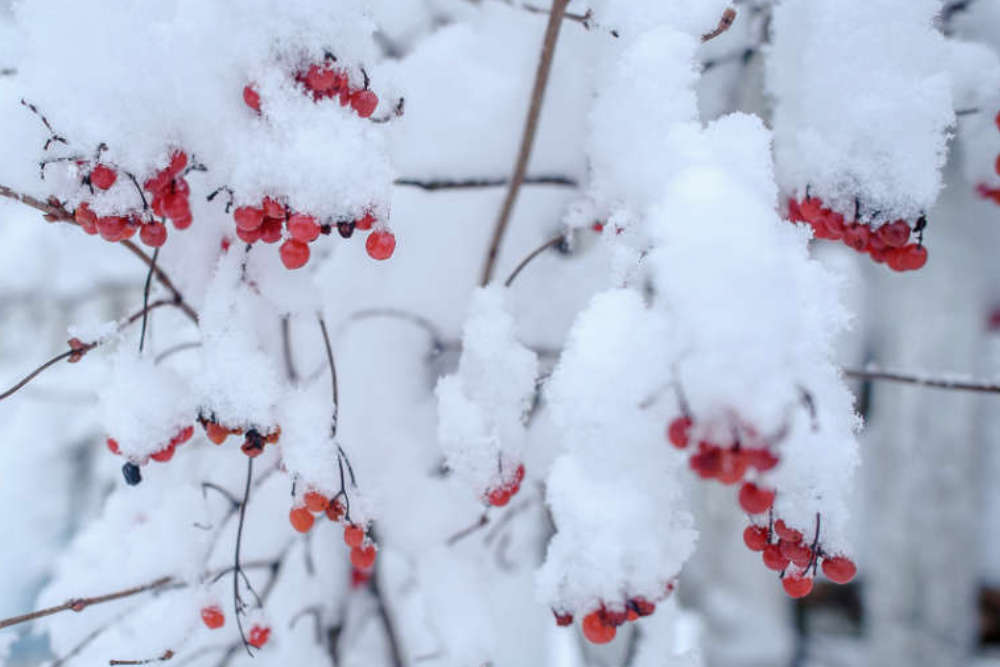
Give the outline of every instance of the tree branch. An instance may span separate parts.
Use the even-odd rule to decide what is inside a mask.
[[[560,28],[569,0],[553,0],[552,7],[538,64],[534,86],[526,119],[519,152],[507,194],[497,219],[483,268],[480,284],[485,287],[492,278],[500,247],[514,207],[521,186],[524,180],[531,154],[557,43]]]
[[[509,276],[505,282],[505,287],[510,287],[521,271],[537,257],[547,250],[557,246],[565,242],[567,238],[565,234],[560,234],[547,241],[527,255],[518,265]]]
[[[465,179],[461,180],[447,179],[426,180],[407,178],[396,179],[394,185],[401,186],[415,187],[428,191],[489,188],[509,185],[510,178],[497,178]],[[579,186],[577,180],[566,176],[546,176],[524,177],[522,185],[543,185],[573,187]]]
[[[994,382],[968,381],[956,379],[935,378],[889,371],[885,371],[870,367],[865,369],[844,369],[844,375],[851,378],[865,380],[879,380],[916,385],[931,388],[960,391],[966,391],[984,393],[1000,393],[1000,384]]]

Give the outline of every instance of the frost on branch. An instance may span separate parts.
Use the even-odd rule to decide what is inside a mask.
[[[437,386],[439,409],[438,435],[449,467],[492,505],[505,505],[520,486],[524,473],[522,462],[525,433],[523,418],[534,396],[537,365],[536,355],[516,340],[513,318],[508,311],[506,291],[498,286],[478,290],[471,299],[470,311],[463,330],[463,347],[457,373],[441,379]]]

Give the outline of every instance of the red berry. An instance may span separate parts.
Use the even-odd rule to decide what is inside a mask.
[[[224,615],[221,609],[218,605],[212,605],[201,609],[200,615],[205,625],[210,629],[217,629],[223,626],[225,621]]]
[[[305,494],[304,501],[306,508],[311,512],[318,514],[324,513],[329,505],[329,499],[324,495],[314,491],[310,491]]]
[[[867,247],[870,234],[870,230],[867,225],[855,223],[847,227],[844,232],[844,243],[859,252],[864,251]]]
[[[317,239],[321,230],[314,217],[308,215],[296,213],[290,216],[286,224],[289,232],[293,239],[306,243],[309,243]]]
[[[301,533],[307,533],[312,527],[315,520],[312,514],[305,506],[293,508],[289,514],[289,519],[291,524],[295,530]]]
[[[119,445],[115,439],[108,437],[106,443],[108,448],[113,454],[120,455],[120,450]]]
[[[334,522],[338,522],[345,516],[345,508],[339,499],[333,500],[335,501],[330,502],[326,510],[326,515],[328,519]]]
[[[284,206],[277,201],[269,197],[264,197],[262,204],[262,208],[264,216],[270,218],[276,218],[284,220],[286,216],[286,212]]]
[[[906,221],[902,220],[898,220],[893,222],[882,225],[876,232],[880,239],[889,247],[896,248],[900,248],[907,244],[911,230]]]
[[[258,229],[263,224],[263,211],[257,208],[245,206],[237,208],[233,215],[238,230],[250,231]]]
[[[246,230],[238,228],[236,230],[236,234],[238,238],[246,243],[251,244],[256,243],[261,237],[262,232],[259,226],[258,228],[250,230]]]
[[[771,452],[767,447],[744,450],[744,454],[750,467],[753,467],[762,472],[768,471],[776,467],[779,461],[778,457]]]
[[[814,197],[808,197],[803,200],[799,208],[801,214],[806,221],[814,222],[819,220],[823,208],[821,199]]]
[[[572,624],[574,619],[572,613],[559,613],[553,609],[552,612],[555,618],[557,626],[564,627],[568,626]]]
[[[254,625],[249,632],[247,639],[248,643],[258,649],[262,647],[268,640],[271,632],[270,628],[257,625]]]
[[[394,251],[396,243],[394,235],[388,231],[378,230],[370,233],[366,240],[366,249],[369,256],[377,260],[385,260],[391,257]]]
[[[250,85],[246,85],[243,90],[243,99],[246,105],[255,111],[259,113],[261,109],[260,104],[261,99],[259,93]]]
[[[98,233],[96,225],[99,217],[90,209],[88,204],[85,201],[78,206],[74,213],[74,218],[76,221],[87,234],[93,235]]]
[[[150,455],[151,459],[158,462],[167,462],[172,458],[175,452],[175,446],[172,444],[161,450]]]
[[[98,164],[90,174],[90,182],[96,187],[102,190],[106,190],[112,187],[116,180],[117,176],[116,171],[104,165]]]
[[[800,209],[797,201],[793,198],[789,198],[787,202],[788,210],[788,219],[793,222],[803,222],[805,219]]]
[[[765,566],[769,569],[776,571],[782,571],[787,567],[790,561],[786,557],[782,555],[780,548],[778,544],[768,544],[762,551],[762,559]]]
[[[813,585],[813,581],[812,577],[805,576],[802,574],[786,574],[782,580],[782,584],[785,591],[790,597],[796,599],[804,597],[812,591]]]
[[[354,229],[362,231],[367,231],[371,229],[376,221],[375,216],[370,212],[366,212],[362,217],[354,221]]]
[[[922,246],[914,244],[910,244],[898,250],[898,261],[903,270],[917,270],[921,268],[926,264],[928,256],[927,250]]]
[[[798,566],[804,568],[812,562],[812,550],[807,546],[801,543],[797,543],[780,540],[779,547],[783,556]]]
[[[699,452],[691,457],[689,463],[690,467],[703,479],[710,479],[716,477],[722,469],[722,449],[705,441],[699,444]]]
[[[164,196],[162,206],[165,216],[174,220],[182,220],[190,217],[191,213],[187,196],[176,192]]]
[[[519,464],[515,471],[515,486],[519,486],[521,482],[523,482],[525,475],[525,467],[523,464]]]
[[[193,436],[194,430],[194,426],[187,426],[182,429],[171,439],[170,444],[174,446],[178,446],[184,444]]]
[[[763,551],[768,545],[768,532],[767,528],[762,526],[751,525],[746,527],[743,533],[743,539],[746,546],[752,551]]]
[[[335,71],[327,67],[314,64],[310,66],[305,76],[305,83],[308,89],[315,92],[325,93],[334,89],[338,82],[338,76]]]
[[[364,570],[370,569],[374,563],[376,556],[376,551],[373,545],[369,545],[364,547],[360,547],[356,546],[351,549],[350,556],[350,561],[353,566],[359,569]]]
[[[142,242],[149,247],[161,247],[165,242],[167,238],[167,228],[163,223],[157,222],[151,222],[143,225],[140,229],[139,235]]]
[[[229,429],[226,428],[214,422],[209,421],[204,424],[206,435],[211,442],[218,445],[222,444],[230,434]]]
[[[113,216],[103,217],[98,219],[96,225],[98,232],[103,239],[110,242],[116,242],[122,240],[127,222],[125,218]]]
[[[613,610],[605,608],[602,608],[599,612],[602,622],[613,627],[618,627],[624,624],[628,619],[628,610],[624,608],[620,610]]]
[[[351,95],[350,100],[350,105],[361,118],[368,118],[373,114],[378,105],[378,98],[376,94],[369,90],[359,90]]]
[[[371,572],[368,570],[363,570],[356,568],[352,568],[351,577],[351,587],[356,589],[367,583],[371,578]]]
[[[182,151],[175,151],[171,156],[168,166],[165,170],[171,180],[175,177],[187,166],[188,158],[186,153]]]
[[[854,578],[857,572],[857,566],[849,559],[842,556],[837,556],[824,559],[821,565],[824,575],[832,581],[839,584],[847,584]]]
[[[670,443],[681,450],[686,447],[689,441],[689,431],[693,424],[692,418],[685,416],[675,418],[669,425],[667,433]]]
[[[300,268],[308,262],[310,255],[309,246],[302,242],[294,239],[289,239],[282,244],[279,251],[282,262],[286,268],[292,270]]]
[[[803,537],[803,532],[789,528],[782,519],[777,519],[774,524],[774,531],[780,540],[793,543],[798,543],[802,541]]]
[[[266,243],[272,244],[281,240],[283,227],[283,223],[281,219],[277,218],[265,217],[264,221],[259,229],[260,233],[260,240]]]
[[[582,629],[585,637],[594,644],[602,644],[610,642],[616,636],[616,627],[605,624],[600,611],[594,611],[584,617],[582,624]]]
[[[995,166],[995,170],[997,174],[1000,174],[1000,155],[998,155],[996,159]]]
[[[347,546],[354,548],[360,547],[364,540],[365,536],[365,532],[364,528],[356,524],[348,524],[344,530],[344,540]]]
[[[765,512],[772,506],[776,492],[762,488],[751,482],[743,484],[739,492],[738,497],[740,506],[749,514],[757,514]]]
[[[721,467],[716,479],[723,484],[730,485],[735,484],[743,480],[745,474],[748,466],[748,462],[742,450],[724,450],[721,454]]]
[[[656,605],[642,597],[636,597],[629,602],[629,606],[635,610],[639,617],[643,617],[651,615],[655,612]]]
[[[489,504],[496,507],[505,506],[509,501],[512,494],[511,489],[501,486],[487,492],[486,499]]]

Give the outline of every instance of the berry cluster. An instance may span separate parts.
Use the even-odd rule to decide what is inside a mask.
[[[722,446],[704,439],[699,441],[697,451],[690,456],[689,463],[693,471],[703,479],[714,479],[725,485],[732,485],[742,482],[749,470],[753,468],[762,473],[773,469],[779,462],[778,458],[765,443],[754,443],[760,446],[748,447],[739,438],[735,438],[732,444]],[[671,421],[667,428],[666,434],[670,443],[678,449],[685,450],[692,441],[691,434],[694,424],[692,417],[680,416]],[[757,486],[748,482],[740,491],[741,505],[745,488]],[[754,438],[754,433],[751,428],[744,429],[746,437]]]
[[[1000,188],[991,187],[983,183],[981,183],[976,186],[977,193],[983,198],[992,200],[996,204],[1000,205]],[[995,172],[1000,176],[1000,155],[998,155],[995,162],[994,167]],[[995,118],[995,123],[998,130],[1000,130],[1000,112],[998,112]]]
[[[281,432],[280,426],[270,433],[264,434],[258,429],[253,427],[245,431],[238,428],[228,428],[222,425],[214,418],[207,418],[202,415],[198,419],[205,431],[207,438],[215,444],[222,445],[230,435],[243,436],[245,440],[240,450],[250,458],[255,458],[263,452],[266,445],[278,443]]]
[[[597,644],[609,643],[616,636],[617,628],[627,622],[633,622],[639,619],[654,614],[657,605],[643,596],[635,596],[626,599],[623,603],[609,606],[606,602],[602,602],[598,608],[585,615],[581,623],[583,634],[591,642]],[[572,625],[574,618],[572,613],[552,609],[557,626],[564,627]],[[660,600],[664,599],[674,591],[674,581],[666,583]]]
[[[509,501],[511,497],[517,494],[524,479],[525,473],[525,469],[523,464],[519,464],[515,470],[514,475],[510,478],[505,480],[498,486],[487,490],[483,497],[484,502],[495,507],[501,507],[506,505]]]
[[[294,529],[301,533],[306,533],[313,527],[316,516],[326,515],[328,519],[336,523],[346,518],[347,511],[338,494],[332,501],[325,495],[313,489],[303,495],[302,504],[293,507],[289,513],[289,520]],[[363,526],[349,521],[344,528],[344,541],[350,549],[350,560],[352,565],[356,570],[366,573],[372,568],[376,555],[375,545]],[[353,577],[355,581],[359,578]]]
[[[920,269],[926,264],[928,253],[922,242],[922,231],[926,225],[926,218],[920,217],[912,229],[918,234],[917,243],[910,243],[911,227],[906,220],[889,221],[877,227],[860,221],[848,222],[843,215],[824,206],[819,197],[807,197],[800,202],[788,199],[789,221],[808,223],[812,228],[816,238],[842,241],[846,245],[861,253],[867,253],[874,261],[885,264],[895,271],[907,271]]]
[[[854,578],[857,568],[848,557],[840,555],[830,555],[824,552],[819,540],[819,517],[817,516],[815,535],[811,544],[806,544],[803,532],[787,526],[783,519],[774,520],[772,515],[766,525],[752,524],[745,529],[743,535],[744,542],[750,550],[761,553],[765,567],[780,573],[783,588],[791,598],[800,598],[809,594],[813,587],[813,579],[820,564],[825,575],[832,581],[839,584],[846,584]]]
[[[164,221],[170,219],[178,230],[186,229],[193,222],[189,204],[189,187],[183,175],[188,161],[186,153],[176,150],[171,156],[169,164],[145,182],[143,189],[151,194],[152,200],[150,207],[156,218],[133,211],[121,215],[99,216],[93,211],[88,202],[81,202],[74,211],[74,218],[86,234],[98,234],[108,242],[117,242],[129,239],[138,231],[140,240],[149,247],[160,247],[166,242],[167,228]],[[83,179],[83,184],[102,190],[110,189],[117,180],[118,173],[114,168],[99,162]],[[77,165],[86,165],[81,161],[77,161]]]
[[[306,264],[310,257],[309,243],[315,241],[321,234],[330,235],[334,226],[330,224],[320,224],[314,216],[294,211],[289,207],[270,197],[264,197],[259,207],[243,206],[236,208],[233,214],[237,236],[246,243],[251,244],[261,241],[273,244],[285,238],[278,252],[285,267],[291,270],[300,268]],[[371,231],[366,241],[367,252],[373,258],[379,260],[389,259],[395,248],[395,236],[385,228]],[[370,212],[355,220],[338,222],[336,226],[339,234],[346,239],[352,236],[355,230],[370,231],[377,221]]]
[[[324,63],[311,65],[304,71],[295,72],[294,78],[316,102],[327,99],[339,98],[341,106],[349,106],[361,118],[370,118],[378,106],[379,98],[369,87],[369,82],[366,73],[364,87],[351,87],[349,74],[346,70],[335,67],[329,61]],[[256,112],[261,114],[261,95],[251,83],[244,87],[243,98],[245,104]]]
[[[190,440],[194,431],[193,425],[182,428],[169,442],[147,458],[131,460],[123,466],[123,473],[128,484],[132,486],[141,482],[141,474],[139,470],[139,466],[145,465],[149,459],[162,463],[167,462],[173,458],[176,448]],[[109,450],[116,455],[121,455],[119,444],[114,438],[108,436],[106,443]]]

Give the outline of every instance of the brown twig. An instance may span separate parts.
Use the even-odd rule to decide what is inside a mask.
[[[497,187],[509,185],[511,179],[505,178],[461,179],[463,180],[444,179],[428,180],[402,178],[395,181],[395,185],[400,186],[416,187],[428,191],[463,189],[473,189]],[[531,177],[525,176],[522,185],[545,185],[571,187],[578,187],[578,180],[564,176],[541,176]]]
[[[728,30],[732,25],[736,18],[736,11],[731,7],[725,10],[722,15],[716,28],[710,32],[702,35],[701,39],[702,43],[712,40]]]
[[[163,662],[168,661],[174,657],[174,652],[168,649],[158,657],[141,660],[110,660],[108,665],[144,665],[159,662]]]
[[[547,250],[554,247],[558,246],[566,241],[566,234],[562,234],[550,239],[527,255],[512,272],[505,282],[505,287],[510,287],[521,271],[537,257]]]
[[[844,375],[851,378],[865,380],[881,380],[939,389],[985,393],[1000,393],[1000,384],[993,382],[982,382],[954,380],[939,378],[931,378],[908,374],[872,369],[844,369]]]
[[[492,278],[501,243],[510,219],[521,186],[524,180],[538,126],[542,106],[555,53],[559,33],[569,0],[553,0],[552,6],[539,60],[533,89],[518,155],[505,200],[498,216],[483,268],[480,284],[485,287]]]
[[[46,202],[26,194],[18,192],[4,185],[0,185],[0,196],[14,200],[41,212],[48,222],[62,222],[76,225],[77,223],[73,215],[61,204],[55,201]],[[199,316],[186,302],[181,293],[162,269],[155,266],[152,258],[130,240],[124,240],[119,243],[131,252],[153,270],[155,276],[158,282],[171,292],[178,307],[197,325]]]
[[[78,347],[72,348],[59,354],[42,364],[6,391],[0,394],[0,402],[17,392],[45,370],[62,360],[78,355],[77,360],[83,357],[86,353],[102,344],[102,339],[88,343],[83,343]],[[172,300],[158,300],[148,305],[128,318],[119,325],[118,330],[122,330],[136,321],[150,311],[166,305],[178,305]]]
[[[296,384],[298,380],[298,373],[295,365],[291,342],[290,319],[290,315],[286,315],[282,318],[281,327],[283,350],[287,378],[292,384]]]
[[[72,599],[60,605],[0,620],[0,629],[27,622],[67,611],[79,612],[93,605],[100,604],[125,598],[162,587],[170,583],[174,580],[172,576],[164,576],[145,584],[115,592],[98,596]]]
[[[236,611],[236,620],[241,639],[249,656],[254,657],[244,631],[242,623],[242,617],[245,606],[239,592],[239,583],[241,575],[245,578],[240,562],[242,535],[245,522],[246,507],[248,502],[252,483],[253,465],[253,458],[248,456],[248,463],[243,501],[239,504],[239,519],[236,538],[233,574],[233,585],[234,607]],[[256,598],[260,605],[260,597],[250,588]],[[247,584],[249,589],[249,580]]]
[[[446,542],[447,546],[453,546],[465,538],[488,525],[490,520],[488,514],[484,512],[476,522],[457,532],[448,538]]]

